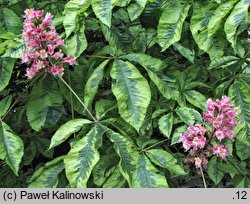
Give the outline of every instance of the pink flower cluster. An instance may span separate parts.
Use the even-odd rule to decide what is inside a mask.
[[[65,57],[60,48],[64,45],[64,40],[61,40],[59,34],[57,33],[55,28],[52,24],[52,16],[50,13],[46,13],[45,17],[43,17],[44,11],[40,10],[37,11],[32,8],[30,9],[26,9],[24,17],[25,19],[23,26],[22,34],[22,38],[26,45],[26,49],[23,53],[22,58],[22,62],[30,65],[30,67],[26,69],[26,74],[29,79],[31,79],[35,76],[42,71],[50,73],[56,76],[63,76],[64,70],[63,64],[76,65],[76,59],[70,56]]]
[[[226,139],[233,141],[235,136],[234,128],[237,124],[237,108],[233,106],[230,102],[230,98],[224,95],[221,100],[216,100],[215,102],[208,98],[207,105],[207,111],[203,115],[203,119],[207,124],[207,128],[198,124],[194,125],[190,125],[185,133],[181,135],[180,140],[186,152],[189,151],[190,157],[185,159],[185,164],[188,166],[195,164],[196,168],[199,170],[202,165],[205,169],[208,163],[207,158],[213,154],[218,156],[223,159],[229,156],[229,148],[221,143]],[[212,145],[213,140],[216,144],[220,145]]]

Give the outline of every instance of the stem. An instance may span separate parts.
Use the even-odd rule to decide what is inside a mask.
[[[40,79],[40,75],[41,76],[43,72],[41,73],[35,78],[34,79],[34,80],[30,82],[30,83],[23,91],[17,98],[8,110],[2,117],[1,119],[0,117],[0,119],[2,122],[5,118],[10,112],[18,102],[23,95],[28,89],[33,83],[34,85],[34,83],[39,77]]]
[[[91,118],[92,118],[95,123],[98,123],[98,121],[92,114],[85,105],[79,97],[75,92],[67,83],[62,77],[59,77],[62,81],[69,89],[81,104],[84,108],[85,110],[86,108],[86,110]]]
[[[74,118],[74,110],[73,101],[72,92],[70,92],[70,99],[71,105],[70,103],[71,109],[71,114],[73,120]],[[69,86],[71,86],[71,81],[69,71],[67,71],[69,82]],[[74,135],[74,139],[76,135],[75,136],[75,132],[73,133]]]
[[[201,173],[203,182],[205,188],[207,188],[206,180],[205,179],[202,167],[200,166]]]
[[[158,142],[144,149],[142,149],[140,153],[144,152],[162,143],[163,143],[169,139],[165,139],[163,140]]]

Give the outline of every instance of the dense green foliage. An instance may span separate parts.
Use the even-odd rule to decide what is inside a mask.
[[[203,187],[202,180],[194,169],[185,169],[182,162],[186,154],[178,140],[189,124],[202,121],[202,114],[208,98],[216,99],[228,94],[235,105],[240,109],[239,124],[236,129],[237,135],[228,159],[223,161],[215,156],[210,158],[208,168],[203,171],[209,187],[250,187],[250,45],[248,33],[250,20],[249,15],[250,0],[69,0],[22,1],[14,0],[0,0],[0,160],[0,187],[7,187],[146,187]],[[20,58],[25,46],[20,37],[24,10],[32,7],[53,13],[53,24],[66,42],[62,52],[77,57],[78,65],[65,68],[64,83],[60,78],[45,74],[29,81],[25,76],[26,65],[21,64]],[[82,103],[89,109],[93,117],[88,114]]]

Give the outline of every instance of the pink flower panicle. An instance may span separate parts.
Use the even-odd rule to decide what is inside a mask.
[[[43,17],[44,11],[42,10],[34,10],[34,8],[24,10],[25,15],[24,16],[25,20],[23,26],[22,35],[22,39],[26,44],[26,49],[22,55],[22,62],[31,65],[26,71],[26,75],[30,80],[35,76],[42,71],[53,74],[55,76],[63,76],[64,72],[63,64],[76,65],[76,58],[69,56],[65,57],[60,48],[64,45],[64,40],[61,39],[55,28],[52,24],[52,16],[50,13],[46,13],[45,17]]]
[[[198,172],[201,167],[207,168],[208,160],[207,158],[213,154],[220,157],[222,160],[229,156],[229,148],[223,144],[217,145],[212,145],[211,142],[214,141],[218,141],[215,143],[221,143],[227,139],[233,141],[235,137],[234,127],[237,125],[237,108],[233,106],[230,102],[230,98],[224,95],[221,100],[212,101],[212,99],[207,99],[207,111],[203,115],[203,120],[211,127],[211,131],[208,131],[206,127],[199,125],[201,124],[190,125],[185,133],[180,136],[180,140],[185,151],[190,153],[190,157],[186,158],[184,162],[188,167],[195,165]],[[209,133],[210,137],[206,137],[206,133]]]

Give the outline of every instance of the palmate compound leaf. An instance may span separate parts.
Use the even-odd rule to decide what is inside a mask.
[[[178,162],[176,158],[173,155],[166,151],[161,149],[151,149],[146,151],[146,155],[149,157],[152,162],[156,164],[156,165],[169,170],[172,174],[177,175],[185,175],[186,173],[183,167],[176,162]]]
[[[151,93],[150,88],[147,81],[140,73],[134,65],[129,62],[125,62],[121,60],[116,60],[113,65],[111,72],[111,76],[113,80],[112,86],[112,90],[117,100],[119,112],[122,118],[132,126],[138,131],[142,125],[147,111],[147,109],[151,99]]]
[[[80,130],[84,125],[85,124],[89,124],[93,123],[89,120],[85,119],[73,119],[62,125],[55,133],[52,137],[49,149],[53,148],[57,146],[66,140],[70,137],[70,135]]]
[[[227,19],[225,23],[224,29],[226,34],[227,39],[231,44],[234,50],[237,54],[240,54],[240,52],[237,47],[237,41],[238,33],[237,35],[238,28],[243,21],[246,21],[247,23],[249,16],[249,11],[248,11],[250,3],[250,0],[240,0],[236,5],[231,13]]]
[[[162,48],[162,51],[164,51],[168,48],[173,44],[181,39],[182,27],[185,20],[188,14],[189,9],[191,5],[189,1],[179,0],[175,0],[177,1],[169,1],[166,6],[161,17],[160,18],[159,24],[157,30],[157,34],[159,43]]]
[[[120,157],[120,164],[119,162],[120,171],[129,184],[130,187],[135,188],[159,188],[168,187],[168,185],[165,176],[160,172],[157,169],[145,155],[140,154],[137,148],[132,139],[127,136],[121,135],[117,133],[112,130],[107,128],[106,131],[109,138],[114,143],[114,147],[117,153]]]
[[[103,24],[107,25],[110,29],[111,26],[112,10],[112,9],[115,4],[118,1],[116,0],[92,0],[92,7],[95,14]]]
[[[91,104],[97,92],[98,88],[99,85],[103,78],[104,72],[104,70],[109,61],[110,60],[106,60],[100,64],[93,72],[88,79],[85,85],[84,96],[84,102],[87,108],[88,107],[91,105]]]
[[[104,133],[104,127],[100,125],[96,125],[81,139],[74,144],[69,152],[65,157],[64,160],[66,175],[69,181],[71,187],[76,188],[86,188],[87,182],[94,167],[99,160],[100,156],[99,155],[98,149],[102,144],[102,137]]]
[[[65,157],[63,156],[56,158],[53,160],[47,163],[43,166],[41,167],[37,170],[35,172],[29,180],[28,182],[29,184],[28,188],[53,188],[57,187],[58,183],[58,175],[63,171],[64,167],[63,158]]]
[[[57,85],[56,81],[52,76],[48,75],[45,78],[39,79],[39,81],[33,88],[28,101],[27,106],[26,114],[29,122],[32,128],[37,131],[40,131],[45,124],[46,120],[50,119],[49,118],[49,115],[50,109],[62,107],[62,96]],[[56,117],[60,117],[62,116],[58,113]]]
[[[7,164],[17,176],[18,174],[19,166],[24,153],[24,145],[22,139],[13,132],[9,126],[5,123],[1,121],[0,122],[0,159],[4,160]]]

